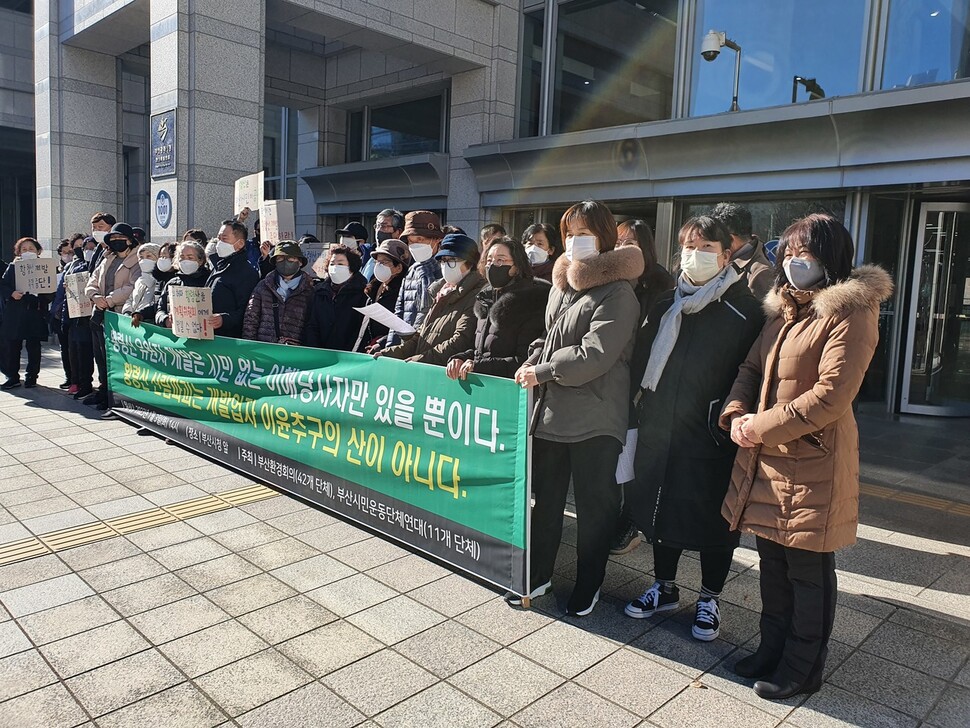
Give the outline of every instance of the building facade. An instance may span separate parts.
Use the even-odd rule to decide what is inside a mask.
[[[534,221],[555,223],[568,204],[591,196],[608,202],[618,218],[643,217],[655,228],[662,259],[672,260],[680,223],[722,199],[742,202],[753,210],[756,235],[770,242],[796,217],[821,209],[842,218],[858,243],[857,262],[877,262],[893,272],[898,291],[881,313],[882,340],[862,393],[866,406],[891,412],[970,416],[970,133],[970,0],[780,0],[776,2],[691,0],[247,0],[190,4],[188,0],[42,0],[34,6],[34,31],[38,234],[46,242],[85,225],[93,211],[103,209],[150,228],[154,241],[173,240],[188,226],[214,230],[231,213],[233,180],[261,168],[266,172],[266,197],[295,200],[297,232],[313,232],[325,240],[350,219],[370,223],[381,208],[432,209],[470,231],[487,221],[501,221],[515,235]]]

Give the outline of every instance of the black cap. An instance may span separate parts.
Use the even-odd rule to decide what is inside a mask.
[[[115,235],[121,235],[128,239],[130,248],[138,244],[135,238],[132,227],[125,223],[116,223],[106,235],[105,237],[106,241]]]
[[[338,236],[343,235],[352,236],[357,240],[362,240],[367,241],[368,237],[368,230],[359,222],[354,221],[347,224],[343,229],[336,231]]]
[[[478,243],[474,240],[466,235],[453,233],[445,236],[441,241],[438,252],[434,258],[452,257],[470,261],[475,259],[475,255],[479,252]]]
[[[133,237],[140,243],[145,242],[147,237],[146,232],[143,228],[139,227],[133,227],[132,230]]]

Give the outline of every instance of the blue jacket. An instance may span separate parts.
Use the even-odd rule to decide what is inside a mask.
[[[216,270],[210,276],[206,284],[212,291],[213,313],[222,315],[223,324],[216,332],[219,336],[234,337],[241,337],[244,314],[250,298],[256,285],[259,281],[259,275],[248,262],[247,251],[244,249],[218,261]]]
[[[394,310],[395,314],[417,330],[434,302],[429,292],[431,285],[442,278],[441,266],[434,257],[426,261],[412,265],[405,276]],[[401,337],[394,332],[390,332],[387,339],[387,347],[401,343]]]

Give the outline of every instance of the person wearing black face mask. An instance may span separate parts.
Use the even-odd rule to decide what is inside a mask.
[[[492,241],[478,267],[488,284],[477,294],[474,310],[477,321],[474,347],[451,358],[446,367],[446,375],[452,379],[465,379],[469,372],[511,378],[528,356],[530,344],[542,335],[545,329],[543,318],[550,287],[544,280],[534,278],[531,264],[523,245],[510,237],[503,237]]]
[[[274,263],[274,270],[257,284],[247,306],[243,319],[242,338],[270,343],[303,344],[303,333],[314,291],[310,276],[301,270],[307,262],[300,249],[299,244],[294,241],[281,241],[272,250],[271,259]]]
[[[109,409],[109,398],[104,329],[104,311],[111,310],[120,313],[133,292],[135,282],[141,275],[137,256],[132,253],[137,244],[131,226],[124,223],[116,223],[104,238],[108,251],[93,272],[84,293],[94,305],[91,321],[93,349],[100,380],[99,388],[82,401],[86,404],[95,404],[101,411]]]

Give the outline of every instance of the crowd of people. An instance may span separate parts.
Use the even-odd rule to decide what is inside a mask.
[[[440,366],[444,377],[461,380],[474,373],[505,377],[536,391],[529,433],[532,439],[531,599],[551,591],[568,489],[573,488],[577,516],[576,579],[567,603],[568,615],[590,615],[599,599],[610,553],[625,554],[645,540],[652,545],[655,578],[623,611],[637,620],[679,608],[678,563],[684,550],[700,553],[701,574],[691,633],[697,640],[713,641],[722,628],[719,602],[742,530],[756,535],[761,564],[761,644],[733,667],[765,699],[779,699],[819,689],[837,597],[834,551],[854,542],[858,515],[858,440],[851,406],[876,346],[878,309],[893,289],[889,275],[874,265],[855,268],[852,237],[836,219],[819,213],[794,222],[781,236],[774,261],[769,260],[744,207],[728,202],[686,222],[679,231],[679,263],[673,276],[658,262],[652,231],[644,220],[617,220],[605,204],[588,200],[569,207],[557,225],[535,222],[514,238],[498,223],[483,227],[477,240],[428,211],[382,210],[372,232],[360,223],[348,224],[327,252],[319,280],[308,269],[303,240],[268,243],[249,237],[244,214],[223,222],[215,239],[189,229],[178,244],[146,243],[144,232],[100,212],[91,219],[91,235],[73,234],[57,246],[62,270],[55,295],[36,295],[18,289],[13,265],[0,280],[3,389],[37,386],[41,346],[52,331],[59,340],[67,393],[110,414],[103,321],[106,309],[169,328],[171,286],[209,287],[212,293],[211,327],[222,336],[365,353]],[[88,272],[85,294],[93,306],[91,317],[69,317],[63,276]],[[357,310],[368,304],[382,305],[417,331],[410,336],[391,330]],[[21,238],[13,251],[21,260],[42,255],[36,239]],[[28,352],[25,378],[19,377],[23,347]],[[518,607],[525,597],[509,594],[505,600]]]

